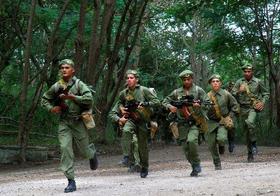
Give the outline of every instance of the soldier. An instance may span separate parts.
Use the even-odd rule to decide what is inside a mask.
[[[212,156],[214,165],[216,170],[222,170],[221,163],[219,153],[224,154],[225,148],[224,146],[227,139],[227,131],[233,127],[233,118],[234,114],[238,114],[239,110],[239,106],[236,100],[228,91],[221,88],[222,83],[220,75],[215,74],[210,77],[208,82],[211,86],[211,91],[207,94],[214,105],[208,110],[208,119],[209,117],[208,125],[208,129],[207,136],[208,146]],[[219,148],[219,152],[218,151]]]
[[[234,141],[235,143],[235,127],[236,126],[233,126],[231,129],[228,129],[228,151],[231,153],[233,153],[235,146]],[[234,86],[234,82],[233,81],[229,81],[228,86],[227,84],[226,90],[230,93],[232,93],[232,90]],[[234,116],[233,119],[234,124],[235,125],[236,123],[236,116]]]
[[[140,163],[139,151],[138,146],[138,142],[137,138],[136,133],[133,133],[132,140],[130,141],[123,141],[123,139],[122,138],[121,143],[123,154],[123,158],[120,162],[119,164],[124,166],[129,167],[129,168],[128,172],[132,172],[137,171],[135,172],[140,172],[141,168]],[[117,102],[114,106],[109,114],[110,118],[112,119],[113,123],[116,123],[120,132],[119,134],[121,138],[123,134],[123,125],[124,127],[123,121],[119,121],[120,118],[127,118],[121,114],[120,107],[121,106],[119,102]],[[129,145],[129,147],[127,146],[125,145]],[[128,151],[131,150],[131,152]]]
[[[80,80],[75,77],[74,61],[68,59],[64,59],[59,64],[62,78],[52,86],[49,90],[45,92],[42,98],[42,106],[52,113],[60,116],[58,135],[61,151],[61,157],[60,168],[64,173],[68,180],[68,186],[64,190],[65,193],[76,191],[76,184],[74,178],[74,164],[73,141],[74,140],[80,152],[83,157],[90,160],[90,167],[92,170],[96,170],[98,166],[98,162],[94,145],[89,145],[89,140],[86,127],[93,123],[93,119],[89,118],[85,119],[83,114],[84,114],[92,107],[93,98],[90,89]]]
[[[268,98],[268,94],[266,89],[261,80],[253,76],[253,69],[252,65],[248,64],[242,67],[244,78],[238,79],[233,88],[232,93],[235,97],[240,105],[240,121],[246,135],[246,139],[248,154],[248,162],[254,162],[254,157],[257,153],[256,136],[256,120],[257,112],[264,110],[265,103]]]
[[[177,125],[179,132],[179,140],[183,148],[186,157],[192,167],[192,171],[189,176],[197,176],[201,171],[200,161],[199,156],[197,150],[199,133],[200,131],[199,129],[202,125],[198,119],[201,119],[204,108],[201,107],[201,102],[207,99],[206,93],[202,88],[198,86],[193,83],[193,72],[189,70],[185,70],[179,74],[179,76],[183,83],[183,87],[176,89],[169,95],[163,100],[163,105],[172,113],[177,116]],[[185,95],[189,96],[193,96],[196,101],[191,103],[191,105],[187,107],[178,108],[170,104],[174,101],[182,99]]]
[[[114,121],[119,123],[119,124],[123,125],[122,138],[122,143],[124,147],[128,148],[127,152],[131,152],[131,142],[133,139],[133,135],[136,134],[138,142],[138,146],[139,152],[141,169],[140,174],[141,178],[145,178],[148,174],[148,155],[148,134],[147,127],[146,123],[150,122],[150,108],[160,105],[160,102],[156,96],[146,87],[142,86],[138,84],[139,80],[139,76],[137,70],[128,70],[126,73],[126,80],[127,88],[121,91],[119,97],[118,101],[120,104],[120,109],[122,116],[120,117],[115,116]]]

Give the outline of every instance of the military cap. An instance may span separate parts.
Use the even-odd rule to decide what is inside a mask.
[[[73,60],[69,59],[64,59],[59,62],[59,66],[64,65],[64,64],[71,65],[73,67],[74,67],[74,63]]]
[[[210,76],[208,80],[209,85],[213,79],[219,79],[221,82],[221,76],[218,74],[214,74]]]
[[[192,77],[193,76],[193,72],[190,70],[186,70],[182,71],[179,75],[179,76],[181,79],[189,77]]]
[[[250,64],[246,64],[241,67],[242,70],[249,69],[253,69],[253,66]]]
[[[137,71],[135,70],[127,70],[126,75],[131,74],[135,76],[137,78],[139,78],[139,75]]]

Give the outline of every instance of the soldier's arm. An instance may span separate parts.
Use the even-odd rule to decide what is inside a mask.
[[[111,118],[114,123],[118,123],[119,119],[121,118],[119,117],[120,113],[119,107],[120,107],[119,101],[117,101],[112,109],[109,113],[109,117]]]
[[[240,84],[240,83],[241,82],[237,81],[232,89],[232,91],[231,92],[234,97],[236,97],[239,92]]]
[[[54,106],[54,101],[56,97],[55,98],[56,94],[55,89],[55,85],[52,85],[51,88],[46,91],[43,95],[41,101],[41,106],[47,110],[50,111]]]
[[[175,90],[170,94],[162,101],[162,105],[168,110],[170,110],[171,107],[174,107],[170,104],[172,100],[176,100],[176,95],[175,97],[176,93],[176,90]]]
[[[266,102],[269,98],[269,94],[267,89],[264,85],[263,82],[260,82],[259,85],[260,85],[260,89],[262,97],[262,102],[265,103],[266,103]]]
[[[87,105],[91,105],[93,101],[92,93],[91,92],[87,85],[81,81],[79,81],[79,95],[75,95],[74,101],[79,104]]]
[[[157,97],[156,95],[151,92],[150,91],[149,89],[145,88],[143,90],[145,99],[148,101],[148,105],[152,107],[155,107],[160,106],[160,101]]]
[[[234,115],[238,115],[240,111],[239,105],[237,101],[233,96],[233,95],[230,94],[232,93],[227,92],[229,99],[230,112],[229,114],[232,118]]]

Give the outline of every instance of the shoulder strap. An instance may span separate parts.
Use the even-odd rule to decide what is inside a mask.
[[[222,117],[220,107],[216,98],[213,94],[211,90],[209,93],[208,91],[208,95],[213,103],[214,103],[214,107],[217,118],[221,118]]]

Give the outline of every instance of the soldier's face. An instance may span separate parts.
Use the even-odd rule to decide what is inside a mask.
[[[218,91],[221,87],[221,81],[218,79],[212,79],[211,82],[211,86],[214,91]]]
[[[62,66],[61,64],[60,71],[63,78],[69,78],[73,76],[75,72],[74,68],[70,65],[66,64],[63,64]]]
[[[244,69],[243,74],[244,74],[244,78],[247,80],[250,80],[252,78],[253,74],[253,73],[252,69]]]
[[[137,85],[138,81],[138,79],[132,74],[128,74],[126,78],[126,81],[128,88],[133,88]]]
[[[193,78],[191,77],[186,77],[182,79],[183,83],[183,85],[186,89],[187,88],[191,87],[193,82]]]

